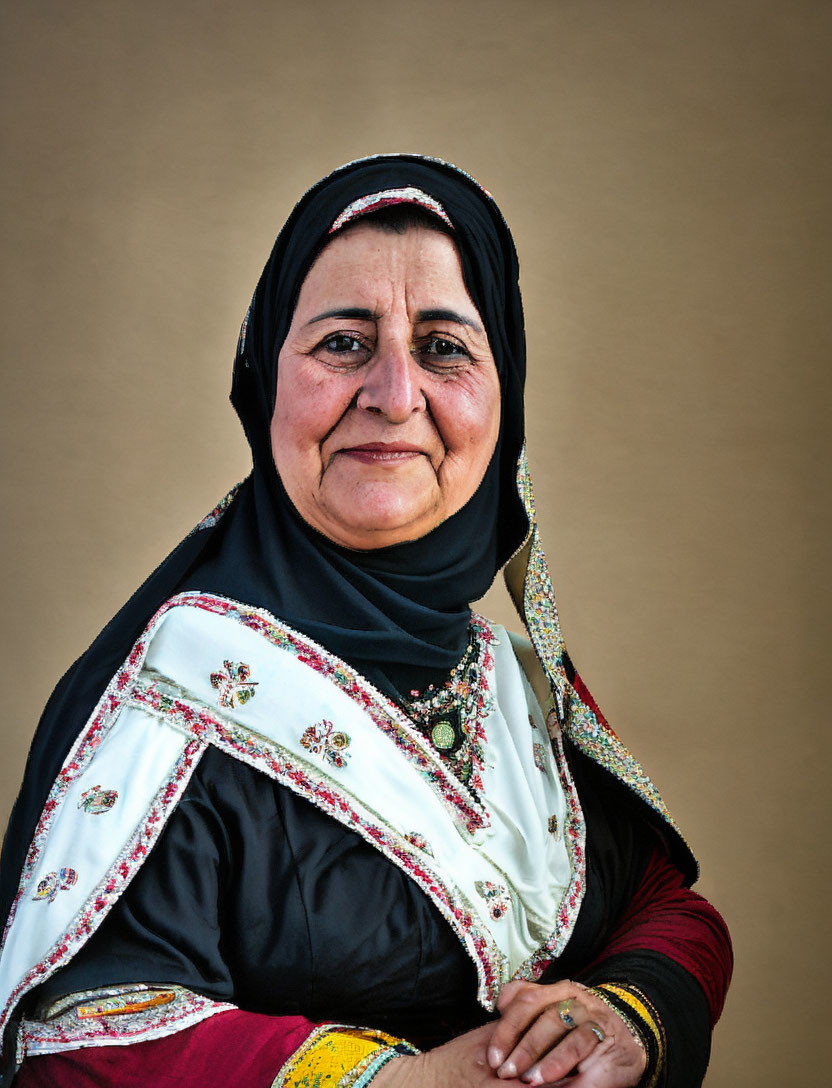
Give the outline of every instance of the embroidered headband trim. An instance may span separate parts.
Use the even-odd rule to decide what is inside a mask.
[[[354,219],[389,206],[405,203],[418,205],[441,219],[453,230],[453,224],[441,204],[434,198],[416,187],[401,187],[382,191],[360,197],[345,208],[334,221],[328,233],[335,233]]]

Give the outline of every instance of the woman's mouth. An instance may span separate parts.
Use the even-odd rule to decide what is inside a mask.
[[[408,443],[387,443],[375,442],[342,449],[338,451],[339,454],[369,464],[394,464],[414,459],[421,456],[426,456],[425,451],[419,447]]]

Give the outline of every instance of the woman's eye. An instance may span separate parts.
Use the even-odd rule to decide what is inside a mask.
[[[322,341],[319,347],[335,354],[343,354],[352,352],[362,350],[363,346],[357,338],[344,334],[337,333]]]
[[[454,341],[441,337],[431,337],[419,344],[419,351],[422,356],[437,361],[455,360],[467,358],[469,354],[462,345]]]

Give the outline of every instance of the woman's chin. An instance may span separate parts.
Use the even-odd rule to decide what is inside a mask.
[[[437,526],[443,519],[440,497],[434,494],[423,496],[420,501],[415,501],[411,493],[402,494],[398,489],[383,485],[377,485],[360,492],[337,495],[319,511],[319,517],[310,523],[339,545],[356,550],[370,550],[386,547],[420,538]]]

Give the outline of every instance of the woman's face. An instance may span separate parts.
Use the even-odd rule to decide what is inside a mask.
[[[419,226],[394,234],[364,224],[335,236],[319,255],[303,283],[291,325],[278,357],[277,390],[271,433],[274,461],[289,497],[304,520],[338,544],[355,549],[374,549],[421,537],[461,508],[477,489],[494,450],[500,423],[500,384],[483,323],[464,285],[457,248],[449,236]]]

